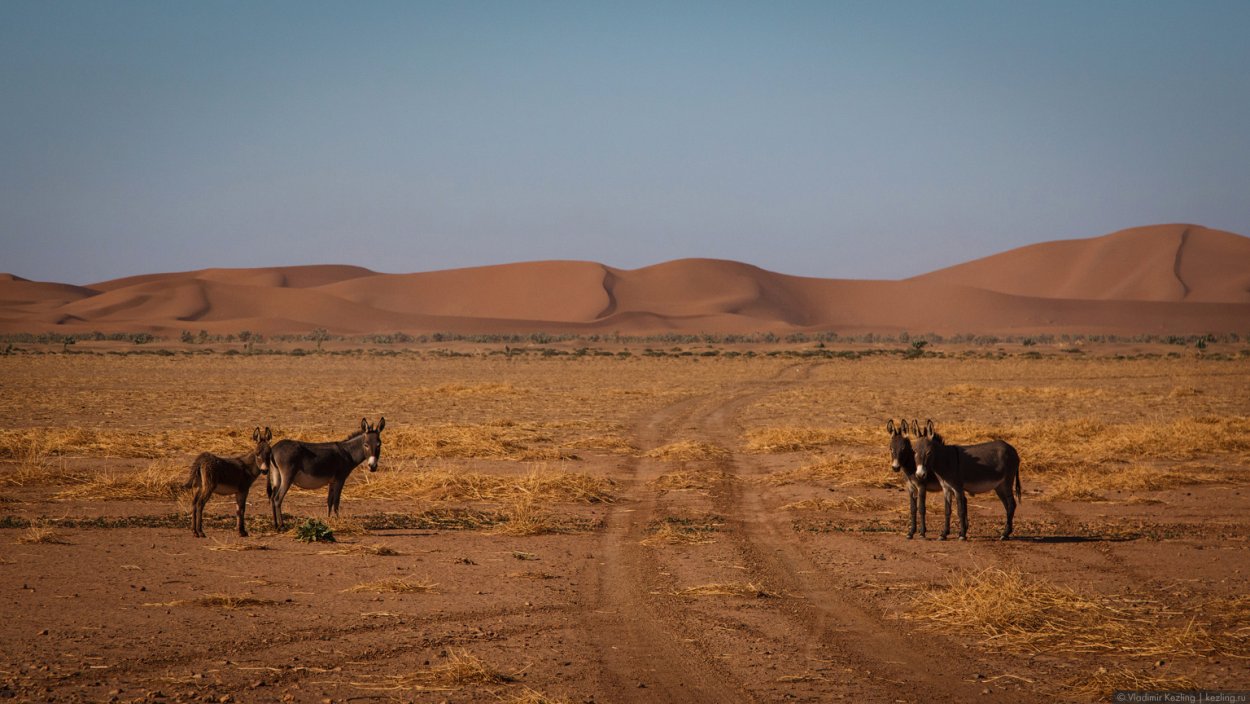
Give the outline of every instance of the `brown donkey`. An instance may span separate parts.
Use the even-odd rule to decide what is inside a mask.
[[[919,434],[919,428],[912,429],[905,419],[897,426],[891,418],[887,423],[887,431],[890,435],[890,448],[892,471],[903,472],[909,499],[910,517],[907,538],[912,539],[917,529],[917,513],[919,513],[919,531],[922,538],[926,536],[926,502],[927,492],[940,490],[941,484],[936,476],[930,475],[922,480],[915,475],[917,470],[914,450],[908,434]]]
[[[235,494],[237,506],[237,526],[239,535],[245,538],[248,534],[245,525],[245,514],[247,497],[251,486],[259,475],[268,473],[272,460],[272,450],[269,444],[273,434],[267,426],[262,433],[258,425],[254,431],[253,440],[256,444],[253,451],[236,458],[223,458],[207,452],[200,454],[192,464],[188,481],[183,486],[187,489],[194,488],[193,505],[193,532],[196,537],[206,537],[203,528],[203,510],[210,497],[215,493],[224,495]]]
[[[956,499],[960,524],[959,540],[967,540],[967,501],[965,493],[976,494],[994,490],[1005,507],[1006,521],[1001,540],[1007,540],[1012,533],[1014,514],[1022,493],[1019,475],[1019,455],[1013,446],[1001,440],[965,446],[946,445],[930,419],[922,432],[917,422],[913,421],[918,436],[914,444],[917,478],[922,481],[934,474],[940,482],[945,498],[945,522],[941,538],[946,539],[950,531],[951,501]]]
[[[341,441],[315,443],[285,439],[274,445],[274,470],[268,479],[267,490],[272,509],[275,529],[282,530],[283,524],[281,509],[285,496],[293,485],[305,489],[316,489],[329,485],[327,497],[328,515],[338,515],[342,490],[347,479],[356,466],[367,461],[368,470],[373,473],[377,469],[382,445],[380,435],[385,426],[385,418],[381,417],[375,427],[362,417],[360,430]]]

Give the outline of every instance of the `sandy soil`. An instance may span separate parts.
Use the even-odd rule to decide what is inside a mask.
[[[747,452],[742,435],[773,399],[863,373],[844,364],[760,362],[738,366],[669,368],[677,390],[630,407],[622,427],[637,453],[583,452],[574,469],[614,480],[614,503],[561,505],[560,513],[585,520],[587,531],[516,537],[479,530],[411,528],[345,531],[339,544],[307,544],[258,528],[249,539],[233,537],[228,498],[210,502],[209,540],[196,540],[173,501],[61,501],[53,487],[5,487],[0,512],[6,521],[103,516],[117,521],[54,529],[61,542],[23,543],[24,527],[0,528],[0,694],[24,700],[77,701],[542,701],[598,702],[885,701],[913,702],[1090,700],[1078,687],[1102,668],[1187,677],[1207,688],[1247,688],[1250,660],[1226,656],[1137,657],[1127,653],[1017,652],[907,618],[923,588],[942,585],[965,570],[1000,567],[1098,593],[1149,594],[1171,605],[1243,597],[1250,560],[1250,488],[1234,481],[1140,493],[1149,503],[1046,501],[1025,457],[1024,494],[1014,542],[997,541],[1002,509],[992,497],[971,500],[972,540],[939,542],[940,501],[930,496],[929,539],[905,540],[902,485],[849,488],[826,482],[770,483],[767,478],[805,462],[800,454]],[[355,474],[343,495],[344,526],[368,524],[380,515],[418,515],[433,502],[354,499]],[[478,658],[498,676],[493,680],[443,685],[420,675],[465,655]],[[605,387],[651,384],[655,369],[606,364],[581,371]],[[705,527],[706,542],[685,545],[643,544],[667,520]],[[700,441],[728,453],[679,463],[646,453],[677,441]],[[851,495],[883,508],[810,512],[784,508],[800,501]],[[348,591],[355,585],[396,577],[431,586],[428,591],[401,594]],[[294,516],[321,516],[324,493],[294,491],[285,509]],[[752,585],[756,594],[690,596],[683,589],[708,584]],[[209,593],[252,597],[262,603],[231,608],[193,603]],[[559,381],[561,367],[538,364],[515,378]],[[82,408],[59,417],[65,425],[91,425],[92,409]],[[679,469],[702,477],[686,489],[662,480]],[[510,473],[517,463],[468,461],[478,471]],[[887,476],[884,431],[880,451],[865,471]],[[266,515],[263,487],[256,485],[249,511]],[[386,545],[398,555],[331,552]],[[100,459],[94,467],[138,467],[139,460]],[[1230,364],[1212,370],[1213,378],[1246,369]]]

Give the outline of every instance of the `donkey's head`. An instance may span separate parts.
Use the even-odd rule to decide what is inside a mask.
[[[382,444],[380,438],[380,434],[385,425],[385,418],[381,416],[376,427],[368,423],[366,418],[362,418],[361,425],[361,429],[364,439],[364,445],[369,472],[375,472],[378,464]]]
[[[887,423],[887,431],[890,435],[890,444],[891,464],[893,471],[900,471],[912,458],[912,446],[910,440],[906,435],[909,426],[905,420],[897,426],[891,418]]]
[[[913,420],[911,428],[913,433],[917,436],[913,446],[916,464],[916,478],[923,482],[932,470],[932,462],[937,456],[938,451],[943,447],[943,441],[940,435],[936,433],[934,425],[932,420],[927,420],[926,424],[922,429],[917,420]]]
[[[265,427],[263,431],[258,425],[254,431],[253,440],[256,444],[254,451],[257,466],[262,474],[267,474],[272,466],[272,450],[270,443],[272,437],[272,433],[269,427]]]

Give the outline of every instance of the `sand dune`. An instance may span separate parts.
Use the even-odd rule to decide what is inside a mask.
[[[738,262],[707,259],[677,260],[629,271],[583,261],[544,261],[409,274],[381,274],[352,265],[222,269],[136,276],[79,287],[0,275],[0,332],[152,332],[174,335],[181,331],[303,333],[322,327],[339,334],[409,332],[510,333],[514,332],[729,333],[813,331],[1018,334],[1057,333],[1175,334],[1250,330],[1250,238],[1191,225],[1162,225],[1121,231],[1092,239],[1049,242],[1016,249],[902,281],[837,280],[788,276]]]
[[[1134,228],[1091,239],[1056,241],[1032,245],[926,274],[914,279],[967,285],[993,291],[1031,297],[1070,299],[1250,303],[1250,238],[1193,225],[1175,224]]]

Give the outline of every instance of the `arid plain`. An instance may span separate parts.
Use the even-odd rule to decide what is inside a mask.
[[[1206,348],[1014,345],[962,349],[938,343],[918,355],[862,343],[831,359],[835,345],[723,345],[603,346],[559,355],[486,344],[290,354],[106,354],[87,345],[0,357],[0,589],[4,590],[0,689],[27,700],[544,701],[1093,701],[1126,688],[1238,688],[1250,680],[1250,601],[1243,588],[1250,565],[1250,418],[1245,401],[1250,375],[1244,342]],[[196,452],[242,454],[255,425],[272,427],[277,438],[338,439],[385,415],[380,471],[356,470],[346,485],[334,543],[307,543],[273,532],[262,478],[251,490],[248,539],[233,534],[233,501],[219,495],[208,504],[207,540],[192,537],[187,496],[178,489]],[[992,494],[970,499],[971,540],[940,542],[941,496],[929,495],[928,538],[905,539],[907,497],[888,460],[886,420],[932,417],[951,443],[1005,437],[1021,452],[1023,491],[1014,541],[999,542],[1003,508]],[[284,507],[294,521],[325,516],[325,491],[293,490]]]

